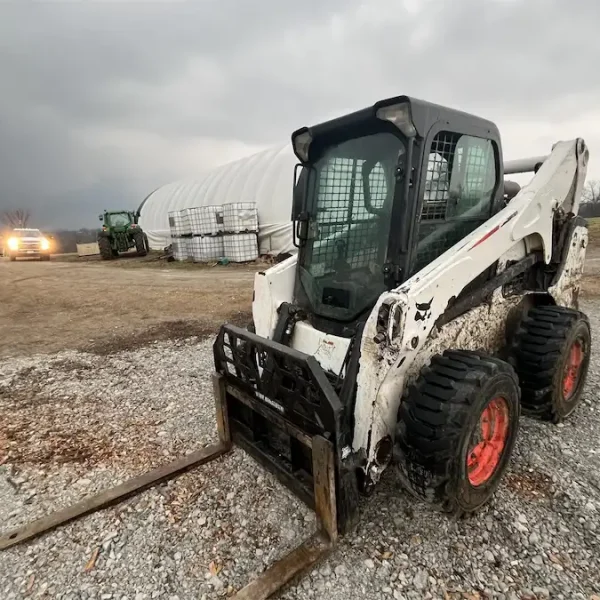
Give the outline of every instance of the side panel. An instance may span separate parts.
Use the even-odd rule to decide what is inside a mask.
[[[295,327],[291,345],[295,349],[312,356],[316,359],[324,370],[337,374],[341,371],[350,343],[350,339],[326,334],[315,329],[310,324],[303,322],[298,322]]]
[[[557,280],[555,284],[549,288],[549,291],[558,305],[574,308],[578,308],[578,298],[580,290],[580,280],[584,269],[586,248],[588,241],[588,229],[584,226],[576,226],[571,237],[568,251],[563,263],[559,271]]]
[[[527,255],[527,249],[525,240],[524,240],[514,245],[510,250],[509,250],[502,255],[499,259],[497,268],[496,273],[499,274],[505,270],[508,264],[508,263],[521,260]]]
[[[252,306],[253,319],[257,335],[264,338],[272,339],[278,317],[278,309],[282,302],[292,302],[293,297],[297,257],[294,255],[267,270],[255,274],[254,295]]]
[[[480,305],[442,327],[429,338],[406,372],[405,385],[409,385],[416,380],[421,370],[435,354],[441,353],[448,348],[470,350],[479,350],[493,354],[499,351],[506,343],[505,336],[506,322],[509,311],[523,300],[523,296],[503,297],[501,290],[497,290],[494,294],[490,303]],[[398,382],[396,378],[387,376],[382,387],[382,391],[389,395],[399,394],[403,391],[397,388]]]

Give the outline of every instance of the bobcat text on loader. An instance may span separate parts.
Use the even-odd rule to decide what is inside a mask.
[[[247,329],[223,324],[214,344],[215,386],[219,443],[2,537],[0,547],[10,546],[226,452],[234,442],[248,451],[317,512],[321,530],[239,592],[237,598],[266,598],[330,549],[338,536],[356,524],[359,496],[371,492],[388,466],[394,462],[407,491],[452,513],[472,513],[492,497],[507,467],[516,440],[521,411],[555,423],[570,415],[580,401],[590,358],[590,327],[587,317],[576,308],[587,243],[587,224],[577,215],[589,154],[583,139],[556,143],[548,156],[503,163],[500,135],[493,122],[403,95],[293,134],[292,144],[299,161],[295,174],[292,216],[297,254],[255,276],[252,325]],[[536,173],[523,189],[503,176],[523,172]]]

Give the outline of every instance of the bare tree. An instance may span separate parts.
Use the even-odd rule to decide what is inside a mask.
[[[600,180],[589,180],[585,185],[583,190],[581,199],[582,203],[600,204]]]
[[[26,227],[31,215],[30,211],[25,209],[7,210],[0,214],[0,221],[10,228],[24,228]]]

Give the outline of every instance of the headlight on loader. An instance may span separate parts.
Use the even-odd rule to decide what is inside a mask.
[[[50,243],[47,239],[43,238],[41,241],[40,246],[41,250],[46,251],[50,249]]]
[[[19,245],[19,241],[18,238],[16,238],[12,237],[14,238],[9,238],[8,243],[8,248],[11,250],[18,250]]]

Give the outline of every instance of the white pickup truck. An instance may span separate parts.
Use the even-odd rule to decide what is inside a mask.
[[[9,257],[11,261],[16,261],[18,257],[29,258],[38,258],[41,260],[50,260],[51,245],[49,240],[45,237],[40,230],[29,228],[14,228],[5,238],[3,246],[3,255]]]

